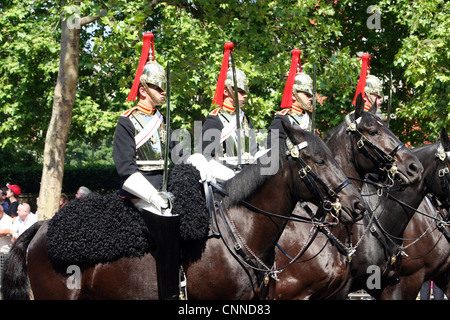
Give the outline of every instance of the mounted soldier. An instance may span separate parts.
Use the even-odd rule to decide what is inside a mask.
[[[178,159],[172,159],[173,151],[179,142],[175,139],[171,139],[170,122],[157,108],[165,103],[168,80],[165,70],[156,60],[152,33],[145,33],[143,37],[143,45],[141,57],[133,85],[126,101],[133,101],[138,98],[137,105],[123,113],[120,117],[116,126],[113,144],[113,157],[117,171],[124,182],[117,194],[124,199],[129,199],[141,213],[148,227],[156,246],[154,254],[158,271],[158,290],[160,299],[177,299],[179,292],[179,219],[179,215],[172,212],[171,196],[165,189],[163,179],[167,174],[167,166],[169,153],[174,164],[190,160],[178,154]]]
[[[313,87],[313,81],[309,75],[302,71],[300,55],[301,51],[298,49],[293,49],[291,64],[284,90],[281,105],[281,111],[277,112],[274,119],[269,127],[269,134],[267,140],[270,147],[271,145],[272,130],[278,129],[280,141],[283,141],[287,138],[282,123],[292,126],[296,126],[307,131],[312,131],[312,123],[311,118],[308,113],[313,111],[312,104],[314,92]]]
[[[237,68],[233,69],[232,51],[234,46],[232,42],[226,42],[225,47],[224,55],[215,93],[212,104],[218,106],[207,117],[202,127],[202,152],[209,162],[215,168],[219,168],[223,173],[219,179],[226,180],[234,175],[233,171],[229,170],[225,167],[219,165],[224,165],[230,168],[235,169],[244,164],[249,164],[254,161],[254,157],[258,149],[252,123],[242,109],[247,98],[248,90],[248,82],[245,73]],[[235,73],[236,79],[232,74]],[[238,118],[236,113],[239,113]]]

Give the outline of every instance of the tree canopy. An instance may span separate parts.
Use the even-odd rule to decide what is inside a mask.
[[[437,139],[441,128],[449,126],[449,22],[450,3],[443,0],[409,1],[380,1],[375,8],[370,1],[319,1],[219,0],[127,1],[123,0],[93,1],[10,0],[0,3],[0,113],[0,144],[2,148],[29,150],[37,159],[42,155],[46,133],[51,115],[54,89],[58,72],[62,13],[66,18],[101,14],[102,18],[81,29],[79,72],[76,97],[69,134],[69,143],[83,140],[95,146],[112,136],[119,114],[135,104],[125,101],[132,84],[140,56],[143,32],[154,32],[157,61],[164,66],[170,59],[172,86],[172,127],[192,129],[194,121],[202,120],[212,108],[211,104],[226,41],[232,41],[238,68],[246,72],[249,82],[249,103],[244,108],[257,128],[267,128],[279,107],[293,47],[301,49],[301,62],[304,71],[312,76],[314,63],[317,68],[317,89],[320,96],[315,123],[322,134],[343,120],[344,114],[352,110],[351,102],[355,92],[361,66],[357,55],[367,51],[371,56],[371,73],[384,80],[384,94],[389,94],[389,74],[393,74],[392,112],[398,117],[390,122],[392,128],[402,141],[418,145]],[[368,19],[376,15],[379,11],[379,28],[369,28]],[[387,102],[381,107],[386,112]]]

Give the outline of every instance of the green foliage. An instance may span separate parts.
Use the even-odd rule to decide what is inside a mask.
[[[59,1],[28,0],[24,1],[13,0],[0,3],[0,40],[2,47],[0,54],[0,147],[12,146],[29,152],[38,161],[43,151],[46,131],[50,119],[54,88],[59,65],[60,18],[65,9],[64,18],[102,14],[102,18],[82,28],[81,35],[79,78],[68,143],[70,151],[84,143],[96,153],[102,152],[93,146],[106,145],[105,138],[112,138],[119,114],[135,104],[125,101],[134,78],[142,47],[142,34],[148,30],[154,33],[157,59],[164,67],[169,59],[171,63],[173,127],[192,129],[194,121],[203,120],[212,108],[211,103],[221,63],[224,43],[233,40],[237,67],[245,71],[249,79],[250,93],[245,110],[257,128],[267,128],[280,105],[286,74],[289,68],[292,48],[299,47],[302,51],[301,59],[303,70],[312,76],[313,64],[317,67],[318,94],[324,98],[317,111],[316,125],[322,133],[342,122],[344,114],[350,110],[360,70],[357,54],[361,52],[371,53],[371,73],[385,80],[384,93],[389,93],[389,74],[392,70],[394,90],[391,110],[399,117],[391,122],[391,126],[400,139],[418,145],[423,143],[425,134],[430,141],[437,139],[440,129],[450,124],[449,111],[449,2],[442,0],[410,1],[379,1],[377,7],[381,12],[381,30],[369,29],[365,23],[373,12],[366,12],[372,1],[253,1],[198,0],[194,1],[81,1],[78,10],[70,0],[63,8]],[[85,164],[87,160],[77,160],[68,154],[69,162]]]
[[[102,193],[109,192],[113,192],[119,188],[120,184],[120,179],[113,164],[88,164],[81,167],[77,166],[66,165],[64,171],[64,176],[62,188],[63,192],[70,193],[75,193],[81,185],[86,186],[92,191]],[[42,173],[42,165],[35,165],[33,166],[26,166],[0,167],[0,175],[4,183],[12,183],[20,185],[23,193],[31,193],[38,194],[39,192]]]

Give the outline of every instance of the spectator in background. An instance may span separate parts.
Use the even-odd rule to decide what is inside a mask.
[[[59,202],[60,206],[59,207],[61,208],[69,202],[69,198],[68,197],[65,193],[61,193],[60,198],[60,204]]]
[[[7,187],[3,187],[1,188],[0,189],[0,203],[3,208],[4,213],[9,213],[9,204],[7,198],[7,192],[8,188]]]
[[[15,217],[17,216],[18,204],[19,206],[18,198],[21,193],[21,188],[17,185],[13,185],[7,184],[7,189],[8,187],[7,194],[7,198],[8,198],[10,202],[9,213],[8,213],[10,217]]]
[[[0,255],[9,253],[9,251],[12,245],[10,230],[12,226],[12,218],[4,212],[4,210],[2,206],[0,206]]]
[[[90,191],[87,187],[81,186],[78,190],[75,196],[77,198],[85,198],[90,192]]]
[[[29,203],[24,202],[19,205],[17,211],[18,217],[14,221],[11,228],[10,233],[12,236],[13,243],[20,235],[37,221],[37,217],[35,214],[31,213],[31,209]]]

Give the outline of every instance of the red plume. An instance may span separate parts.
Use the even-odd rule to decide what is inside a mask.
[[[151,32],[146,32],[143,37],[143,45],[142,49],[141,56],[136,74],[132,87],[128,96],[127,101],[132,101],[136,99],[136,98],[141,76],[145,65],[148,61],[150,48],[152,49],[153,59],[155,61],[154,46],[153,40],[154,36]]]
[[[360,75],[355,95],[352,104],[355,105],[357,96],[360,92],[364,97],[364,90],[366,85],[367,73],[369,69],[370,71],[370,55],[366,53],[361,56],[362,63]]]
[[[217,83],[214,97],[211,104],[215,104],[219,106],[222,106],[223,102],[223,92],[225,87],[225,83],[226,77],[228,71],[229,61],[230,50],[233,50],[234,46],[232,42],[226,42],[224,46],[225,49],[223,58],[222,63],[221,69]]]
[[[291,64],[288,77],[285,86],[284,90],[281,104],[281,108],[287,108],[291,107],[292,103],[292,93],[293,87],[297,73],[297,67],[301,72],[301,62],[300,58],[301,50],[296,48],[292,50],[292,57]]]

